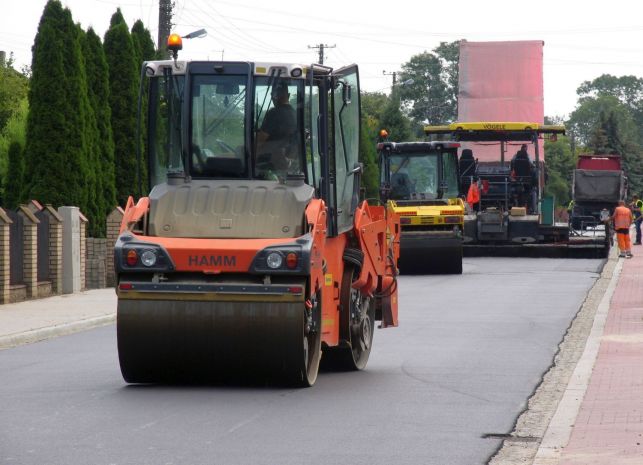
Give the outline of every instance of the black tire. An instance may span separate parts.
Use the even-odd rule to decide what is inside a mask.
[[[375,326],[375,305],[370,298],[351,286],[352,282],[357,278],[358,269],[351,265],[346,265],[343,275],[341,297],[342,308],[346,312],[341,320],[347,324],[347,339],[340,341],[340,346],[325,349],[323,355],[323,368],[335,371],[352,371],[361,370],[366,367],[371,351]]]

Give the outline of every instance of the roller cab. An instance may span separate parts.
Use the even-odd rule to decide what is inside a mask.
[[[381,200],[400,216],[402,232],[401,237],[401,253],[399,261],[400,270],[405,273],[439,273],[462,274],[462,234],[464,226],[464,204],[459,195],[457,152],[459,144],[451,142],[407,142],[399,143],[386,141],[378,144],[381,180],[380,185]]]
[[[371,206],[359,200],[361,167],[358,161],[359,139],[359,82],[357,66],[336,70],[318,65],[302,66],[298,64],[177,61],[145,62],[143,89],[148,103],[147,116],[147,196],[128,200],[114,256],[118,299],[117,326],[119,358],[123,377],[131,383],[226,381],[263,381],[309,386],[315,382],[322,357],[329,365],[352,369],[364,369],[371,350],[376,319],[385,327],[397,325],[397,256],[399,252],[399,218],[391,208]]]

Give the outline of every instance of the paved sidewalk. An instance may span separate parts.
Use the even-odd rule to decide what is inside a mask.
[[[633,259],[623,259],[622,270],[611,303],[598,354],[587,391],[583,399],[569,442],[562,452],[560,465],[626,465],[643,464],[643,247],[636,246],[632,248],[635,255]]]
[[[2,349],[79,331],[115,322],[117,300],[114,288],[108,288],[27,301],[0,306],[0,349]]]

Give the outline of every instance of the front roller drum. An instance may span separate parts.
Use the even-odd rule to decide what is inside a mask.
[[[319,305],[307,306],[302,302],[224,302],[169,300],[134,300],[118,299],[117,330],[119,359],[123,378],[130,383],[250,382],[263,381],[308,386],[315,382],[321,354],[321,314]]]
[[[400,256],[398,260],[398,267],[403,274],[462,274],[462,269],[463,248],[462,241],[459,237],[447,238],[434,237],[418,235],[409,235],[403,233],[401,237],[400,248]]]

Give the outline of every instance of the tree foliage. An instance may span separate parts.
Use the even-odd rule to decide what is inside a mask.
[[[621,155],[626,173],[629,179],[631,191],[642,192],[643,185],[643,79],[632,76],[620,76],[603,75],[591,81],[585,81],[577,90],[579,97],[578,105],[570,117],[568,125],[576,143],[596,153],[617,153]]]
[[[91,163],[95,174],[93,200],[94,198],[93,213],[96,218],[94,222],[90,222],[90,231],[93,237],[104,237],[106,232],[104,219],[107,215],[116,205],[114,167],[114,148],[111,124],[111,111],[109,105],[109,88],[107,63],[100,39],[93,29],[89,28],[84,37],[83,47],[85,58],[85,65],[88,87],[88,98],[91,115],[91,132],[94,136],[93,143],[92,159]]]
[[[32,55],[32,75],[29,93],[29,104],[30,110],[27,122],[25,159],[26,158],[25,187],[26,196],[53,205],[76,205],[86,211],[88,204],[88,187],[87,182],[89,171],[87,154],[89,149],[87,129],[88,114],[87,93],[79,33],[69,10],[63,8],[58,0],[50,0],[46,5],[39,24]]]
[[[21,194],[24,172],[24,166],[23,147],[19,141],[12,141],[9,147],[8,154],[8,165],[4,188],[5,193],[3,204],[4,208],[15,209],[22,201]]]
[[[557,205],[567,205],[571,199],[571,190],[572,174],[576,164],[576,157],[571,148],[570,142],[568,137],[559,137],[557,141],[545,141],[545,158],[546,174],[545,195],[554,197]]]
[[[110,29],[106,33],[104,41],[104,49],[109,69],[109,99],[111,111],[111,121],[115,149],[114,153],[115,159],[116,193],[118,204],[124,205],[129,195],[140,195],[137,176],[138,165],[136,156],[137,150],[136,137],[138,78],[137,57],[131,35],[119,9],[112,17]]]
[[[153,60],[155,57],[155,45],[149,30],[145,28],[144,24],[141,20],[137,20],[132,27],[131,34],[136,56],[137,67],[140,68],[143,61]]]
[[[6,63],[0,64],[0,133],[3,131],[12,115],[19,109],[22,100],[27,97],[28,87],[28,78],[11,67],[12,61],[11,59]]]
[[[459,59],[459,41],[449,43],[443,42],[431,52],[426,51],[413,57],[407,62],[402,65],[401,82],[413,79],[413,83],[400,88],[401,99],[408,109],[410,117],[419,125],[426,123],[433,124],[442,124],[454,121],[457,117],[458,73]]]

